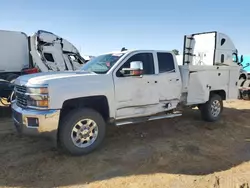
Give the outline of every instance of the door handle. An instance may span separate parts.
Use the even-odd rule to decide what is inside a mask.
[[[154,83],[158,83],[158,81],[154,81]],[[147,83],[150,83],[150,81],[147,81]],[[151,83],[152,83],[152,82],[151,81]]]
[[[171,82],[174,80],[172,79],[168,80]],[[176,79],[176,81],[179,81],[179,79]]]

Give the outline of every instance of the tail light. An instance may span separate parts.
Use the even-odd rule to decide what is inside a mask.
[[[39,69],[37,68],[33,68],[29,69],[26,69],[22,71],[26,74],[30,74],[37,73],[39,72]]]

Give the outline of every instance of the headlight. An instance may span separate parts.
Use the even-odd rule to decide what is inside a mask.
[[[46,87],[38,87],[36,88],[27,88],[27,93],[34,94],[48,94],[48,88]]]
[[[26,92],[27,96],[27,106],[28,106],[32,108],[42,108],[47,109],[49,106],[49,99],[48,88],[46,87],[38,87],[34,88],[29,87],[31,88],[27,88]]]

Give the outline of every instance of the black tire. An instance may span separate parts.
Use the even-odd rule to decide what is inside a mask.
[[[250,100],[250,96],[249,91],[242,91],[241,94],[242,99],[245,100]]]
[[[60,149],[65,153],[76,156],[79,156],[91,153],[101,145],[104,139],[106,132],[106,124],[103,118],[99,113],[92,109],[87,108],[83,108],[81,109],[77,109],[73,110],[64,118],[60,124],[58,136],[58,140]],[[96,124],[98,128],[98,133],[95,141],[90,145],[86,147],[82,148],[76,146],[71,138],[71,133],[74,127],[77,123],[78,122],[84,119],[89,119],[93,120]]]
[[[249,92],[247,89],[246,91],[242,91],[241,94],[241,98],[244,100],[250,100],[250,97]],[[243,85],[244,88],[250,88],[250,80],[246,80]]]
[[[214,122],[220,119],[222,111],[223,111],[223,102],[221,96],[216,94],[212,94],[210,97],[209,101],[208,101],[204,104],[200,105],[201,116],[203,120],[210,122]],[[212,106],[215,101],[219,101],[218,102],[220,106],[220,111],[217,113],[219,114],[213,115],[212,110]]]

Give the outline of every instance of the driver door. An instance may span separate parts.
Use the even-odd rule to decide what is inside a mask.
[[[127,118],[144,116],[153,114],[156,112],[156,108],[159,103],[158,97],[158,93],[156,89],[156,85],[155,64],[153,57],[153,53],[142,52],[144,53],[134,53],[130,55],[118,69],[114,71],[114,76],[113,74],[114,80],[115,93],[116,115],[116,119],[122,119]],[[141,61],[143,64],[143,76],[124,76],[121,70],[124,68],[129,68],[132,61]]]

